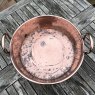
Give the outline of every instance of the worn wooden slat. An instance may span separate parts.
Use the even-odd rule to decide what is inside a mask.
[[[92,88],[94,92],[95,90],[95,82],[89,77],[91,76],[88,76],[86,72],[81,68],[78,70],[78,72],[80,75],[87,83],[91,88],[91,90]],[[83,63],[84,65],[84,62]]]
[[[71,79],[69,80],[67,80],[67,82],[70,88],[72,89],[73,95],[86,95],[86,94],[79,85],[79,84],[74,81],[76,80]]]
[[[29,19],[33,17],[34,17],[32,13],[29,12],[29,9],[28,11],[26,7],[22,7],[21,9],[24,13]]]
[[[28,19],[24,13],[20,10],[18,10],[16,11],[19,16],[25,21],[29,20]]]
[[[17,80],[13,85],[18,93],[20,95],[28,95],[23,88]]]
[[[7,56],[6,52],[5,54],[1,46],[0,44],[0,54],[7,64],[10,64],[11,63],[10,56]]]
[[[49,14],[49,10],[42,4],[43,3],[37,0],[33,0],[37,6],[38,6],[42,9],[40,10],[43,10],[45,14]]]
[[[94,17],[93,19],[95,9],[94,9],[90,7],[88,10],[89,11],[84,11],[84,13],[79,14],[76,18],[72,19],[72,21],[78,28],[79,29],[81,30],[91,23],[94,19]]]
[[[11,61],[10,56],[8,56],[6,55],[0,45],[0,54],[6,63],[7,64],[11,64]]]
[[[89,66],[90,64],[87,62],[87,59],[86,60],[84,60],[84,63],[82,64],[82,67],[86,73],[88,74],[88,76],[90,76],[90,78],[94,81],[95,81],[95,71],[93,69],[90,68],[90,66]],[[87,63],[88,63],[88,64]],[[89,64],[89,65],[88,64]]]
[[[43,3],[45,7],[46,6],[49,10],[49,14],[54,15],[61,16],[67,19],[71,19],[71,15],[70,17],[66,12],[67,11],[62,10],[58,4],[53,3],[53,5],[50,1],[44,0],[39,0],[39,2]],[[57,10],[56,8],[57,6]]]
[[[4,18],[10,14],[14,11],[15,11],[22,7],[32,1],[30,0],[21,0],[21,1],[13,5],[5,10],[1,12],[0,13],[0,20]]]
[[[51,1],[48,1],[50,5],[51,5],[52,7],[51,7],[51,10],[53,8],[53,10],[55,10],[54,12],[56,12],[56,6],[58,10],[57,10],[57,13],[59,10],[60,14],[63,14],[62,16],[65,17],[64,14],[66,14],[66,17],[68,17],[68,19],[71,19],[72,18],[71,15],[67,13],[67,11],[63,9],[61,6],[62,6],[62,3],[61,6],[58,3],[54,1],[54,2],[53,1],[51,2]],[[59,14],[59,13],[58,14]]]
[[[6,33],[8,31],[9,35],[15,30],[12,24],[10,24],[10,22],[7,19],[3,19],[0,21],[1,27],[0,27],[1,31],[4,31],[5,30]],[[5,30],[5,29],[7,29]],[[8,30],[6,31],[6,30]],[[4,33],[4,32],[3,33]]]
[[[47,94],[43,88],[42,89],[42,85],[33,83],[31,82],[29,82],[33,89],[35,89],[35,91],[37,94],[38,95],[47,95]]]
[[[19,15],[15,12],[14,11],[11,15],[16,22],[20,25],[24,22],[23,21]]]
[[[86,31],[92,34],[93,38],[95,38],[95,33],[94,35],[95,31],[89,24],[85,29],[86,29]]]
[[[6,28],[0,20],[0,32],[4,33],[3,34],[7,32],[11,37],[11,32],[6,29]]]
[[[90,25],[95,31],[95,23],[92,22]],[[94,33],[95,33],[95,32],[94,31]]]
[[[63,3],[59,0],[54,0],[59,6],[60,4],[60,8],[61,8],[67,12],[69,16],[70,15],[72,17],[74,17],[76,14]]]
[[[10,95],[19,95],[13,86],[11,85],[7,90]]]
[[[79,9],[72,5],[74,4],[71,3],[67,1],[69,0],[62,0],[60,1],[67,5],[67,7],[68,7],[74,12],[77,14],[81,13],[80,12]]]
[[[94,10],[95,12],[95,10],[91,5],[88,9],[82,12],[70,21],[72,22],[72,23],[76,25],[78,29],[82,30],[84,28],[89,24],[95,19],[95,15],[94,17],[95,13]]]
[[[71,89],[66,83],[66,82],[62,83],[55,85],[57,84],[53,85],[52,86],[52,87],[54,90],[55,91],[58,93],[59,93],[59,95],[61,94],[66,95],[74,95],[74,93]]]
[[[67,0],[71,3],[81,11],[85,10],[84,9],[81,5],[74,0]]]
[[[0,95],[9,95],[5,89],[4,91],[0,93]]]
[[[7,18],[9,21],[13,26],[15,30],[17,29],[19,25],[18,24],[13,18],[10,14],[8,17],[7,15]]]
[[[8,65],[7,67],[0,71],[0,92],[1,92],[6,88],[13,83],[19,78],[20,78],[20,76],[17,72],[13,66],[14,65]]]
[[[42,86],[44,90],[47,94],[48,95],[58,95],[60,93],[56,92],[55,91],[52,87],[51,85],[42,85]],[[63,95],[63,93],[61,93],[62,95]],[[66,94],[64,94],[64,95],[65,95]]]
[[[31,86],[27,80],[23,78],[20,78],[19,81],[22,86],[27,93],[29,95],[38,95],[36,93]],[[36,88],[35,87],[35,89],[36,89]]]
[[[1,66],[0,65],[0,70],[2,70]]]
[[[59,12],[55,12],[58,10],[55,11],[52,7],[51,9],[52,5],[51,7],[50,5],[47,1],[46,3],[46,0],[38,0],[40,1],[35,1],[41,3],[39,6],[41,6],[42,3],[49,11],[48,14],[51,15],[58,15],[58,13],[61,17],[62,16]]]
[[[29,11],[30,12],[35,16],[38,16],[39,14],[32,6],[31,7],[29,3],[26,7]]]
[[[83,7],[86,9],[86,8],[90,6],[90,4],[88,4],[84,1],[86,0],[74,0],[77,2]]]
[[[0,66],[2,69],[7,66],[7,64],[4,59],[3,59],[1,55],[0,56]]]
[[[72,77],[69,79],[75,84],[76,84],[82,88],[87,95],[94,95],[94,91],[93,90],[82,77],[77,73]]]
[[[95,19],[93,22],[95,23]]]
[[[47,15],[43,12],[45,11],[42,11],[32,0],[30,4],[40,15]]]
[[[95,55],[92,51],[90,54],[88,54],[91,59],[95,62]]]

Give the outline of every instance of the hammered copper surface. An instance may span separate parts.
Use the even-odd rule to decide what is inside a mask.
[[[29,20],[17,29],[14,34],[11,41],[11,54],[13,62],[13,63],[19,72],[23,75],[27,77],[27,78],[36,82],[43,83],[50,83],[57,82],[63,80],[72,74],[77,68],[81,63],[81,61],[83,54],[83,45],[81,36],[78,31],[71,23],[64,19],[59,17],[53,16],[43,16],[35,18]],[[20,58],[20,54],[22,43],[27,35],[32,32],[37,30],[41,30],[42,29],[54,29],[58,31],[61,31],[68,36],[71,41],[72,41],[74,49],[74,59],[73,64],[69,71],[60,77],[55,79],[47,80],[43,80],[36,77],[35,77],[28,72],[24,67],[22,63]]]

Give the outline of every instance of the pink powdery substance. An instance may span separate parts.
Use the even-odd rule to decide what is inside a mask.
[[[39,31],[41,32],[35,31],[35,33],[33,34],[31,33],[24,41],[22,46],[21,49],[21,59],[23,64],[30,73],[35,76],[42,79],[51,79],[56,78],[64,74],[64,73],[68,71],[71,66],[73,62],[74,57],[74,53],[73,46],[71,42],[67,36],[66,35],[62,35],[62,33],[52,29],[46,29],[44,30]]]

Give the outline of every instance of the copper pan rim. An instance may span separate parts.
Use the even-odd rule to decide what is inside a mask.
[[[19,69],[18,70],[13,60],[13,56],[11,51],[11,47],[12,39],[14,36],[16,32],[17,31],[18,31],[19,28],[23,26],[21,25],[23,25],[29,21],[33,19],[35,19],[39,17],[52,16],[54,17],[63,19],[70,23],[77,31],[81,37],[81,35],[81,34],[77,28],[74,26],[76,25],[74,25],[68,20],[62,17],[53,15],[44,15],[40,16],[37,16],[30,19],[25,22],[19,26],[16,30],[12,36],[10,43],[10,55],[12,63],[15,68],[21,76],[30,81],[38,84],[55,84],[63,82],[70,78],[77,72],[81,65],[83,61],[84,57],[84,52],[81,53],[83,53],[82,56],[82,57],[79,64],[73,73],[72,72],[69,76],[62,80],[55,82],[50,83],[48,82],[45,83],[36,81],[31,79],[27,77],[22,73],[21,73]],[[84,47],[84,42],[82,38],[82,37],[80,38],[82,39],[81,42]]]

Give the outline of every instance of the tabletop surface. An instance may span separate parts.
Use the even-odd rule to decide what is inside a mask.
[[[66,81],[58,84],[50,85],[41,85],[33,83],[27,80],[20,76],[13,66],[9,55],[8,57],[3,51],[1,47],[1,40],[0,42],[0,95],[95,95],[95,46],[93,50],[90,54],[85,54],[84,56],[84,60],[82,65],[75,75]],[[5,10],[1,12],[0,13],[0,41],[2,36],[2,35],[7,32],[11,37],[14,32],[22,23],[35,16],[44,15],[57,15],[65,18],[72,22],[80,31],[83,36],[88,32],[91,33],[92,36],[95,42],[95,8],[89,3],[85,0],[22,0]],[[85,48],[89,49],[89,40],[86,40],[85,43]],[[8,47],[10,42],[9,40],[7,41],[6,42],[6,46]]]

